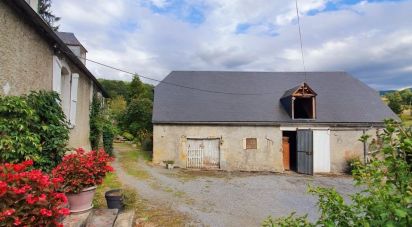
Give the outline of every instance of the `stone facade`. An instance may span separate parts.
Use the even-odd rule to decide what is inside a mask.
[[[52,90],[52,60],[53,53],[52,49],[46,41],[36,32],[34,28],[1,1],[0,2],[0,32],[1,36],[0,43],[0,95],[16,95],[25,94],[33,90],[38,90],[42,89],[47,90]]]
[[[28,24],[24,18],[20,16],[2,1],[0,1],[0,32],[1,36],[0,43],[0,95],[19,95],[26,94],[33,90],[53,90],[53,59],[54,53],[50,44],[35,30],[31,24]],[[69,68],[70,73],[79,73],[79,80],[77,93],[76,116],[76,124],[70,131],[70,138],[68,146],[72,148],[82,147],[86,149],[90,149],[89,134],[89,117],[90,95],[93,83],[90,78],[73,64],[61,56],[59,58],[62,63]]]
[[[265,171],[280,172],[284,171],[283,163],[282,144],[282,132],[280,127],[270,126],[220,126],[192,125],[179,125],[155,124],[153,135],[154,144],[153,151],[153,163],[160,164],[165,160],[174,160],[176,165],[182,168],[186,168],[187,152],[187,139],[194,138],[216,138],[220,139],[220,169],[231,171],[233,170],[252,171]],[[331,172],[344,172],[346,165],[348,159],[355,156],[363,160],[364,150],[364,145],[359,140],[364,131],[360,129],[349,129],[331,128],[330,131]],[[250,150],[244,149],[242,142],[244,138],[257,138],[258,144],[258,149]],[[368,130],[366,134],[374,135],[375,130]]]
[[[221,143],[220,146],[220,168],[226,170],[264,171],[283,171],[282,165],[281,140],[282,135],[279,128],[256,126],[184,126],[162,125],[154,125],[154,133],[153,162],[159,164],[164,160],[174,160],[177,166],[185,168],[187,156],[186,143],[188,138],[219,138]],[[257,138],[258,144],[258,149],[253,149],[247,150],[243,149],[243,139],[248,137]]]

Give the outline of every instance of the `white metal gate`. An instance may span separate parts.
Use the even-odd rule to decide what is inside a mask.
[[[219,139],[188,139],[187,144],[187,168],[219,168],[220,153],[219,149],[220,141]]]

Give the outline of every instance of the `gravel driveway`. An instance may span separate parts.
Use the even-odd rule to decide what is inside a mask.
[[[139,193],[151,202],[161,204],[167,204],[179,211],[188,214],[194,221],[187,225],[202,226],[259,226],[264,219],[270,215],[274,217],[285,216],[294,211],[298,214],[308,214],[312,220],[318,216],[316,204],[316,197],[307,194],[307,185],[334,187],[343,194],[350,194],[356,191],[352,184],[352,178],[344,176],[333,177],[319,176],[314,177],[294,174],[255,173],[211,171],[192,171],[179,169],[169,170],[155,166],[151,166],[143,161],[139,161],[139,166],[152,176],[145,180],[135,178],[125,173],[118,163],[113,163],[119,176],[124,183],[137,189]]]

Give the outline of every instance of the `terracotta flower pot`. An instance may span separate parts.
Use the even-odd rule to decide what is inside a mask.
[[[97,186],[93,186],[88,188],[83,189],[81,193],[75,194],[66,194],[69,204],[70,212],[73,213],[83,212],[92,209],[93,205],[92,204],[93,199]]]

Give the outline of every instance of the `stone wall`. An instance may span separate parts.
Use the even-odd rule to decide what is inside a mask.
[[[154,125],[154,132],[153,163],[160,164],[165,160],[174,160],[177,166],[185,168],[187,156],[187,138],[218,138],[221,140],[220,151],[220,169],[227,170],[262,171],[267,171],[282,172],[284,169],[282,159],[282,132],[279,127],[269,126],[216,126],[172,125]],[[344,172],[347,166],[347,160],[352,157],[358,157],[363,161],[364,147],[363,143],[358,140],[363,134],[363,130],[359,129],[337,128],[332,128],[330,132],[331,172],[339,173]],[[258,138],[258,149],[254,150],[247,150],[243,149],[243,138]],[[376,135],[376,130],[372,129],[365,132],[370,135]]]
[[[51,48],[35,30],[35,29],[9,7],[5,5],[4,1],[0,1],[0,32],[1,36],[0,41],[0,95],[17,95],[26,94],[33,90],[38,90],[42,89],[47,90],[52,90],[52,70],[53,52]]]
[[[331,154],[331,172],[345,172],[347,166],[347,161],[352,158],[358,158],[363,161],[364,157],[364,143],[359,140],[363,134],[363,130],[349,129],[340,129],[336,128],[331,130],[330,136]],[[370,129],[366,131],[365,130],[365,134],[372,136],[376,136],[376,129]],[[368,146],[367,144],[366,150]]]
[[[180,167],[186,167],[187,152],[186,143],[188,138],[221,138],[220,153],[220,168],[226,170],[264,171],[283,171],[281,147],[281,133],[280,128],[259,126],[184,126],[162,125],[154,125],[154,137],[153,162],[159,164],[164,160],[175,160],[176,165]],[[258,149],[251,149],[249,150],[243,149],[243,138],[257,138],[258,142]]]

